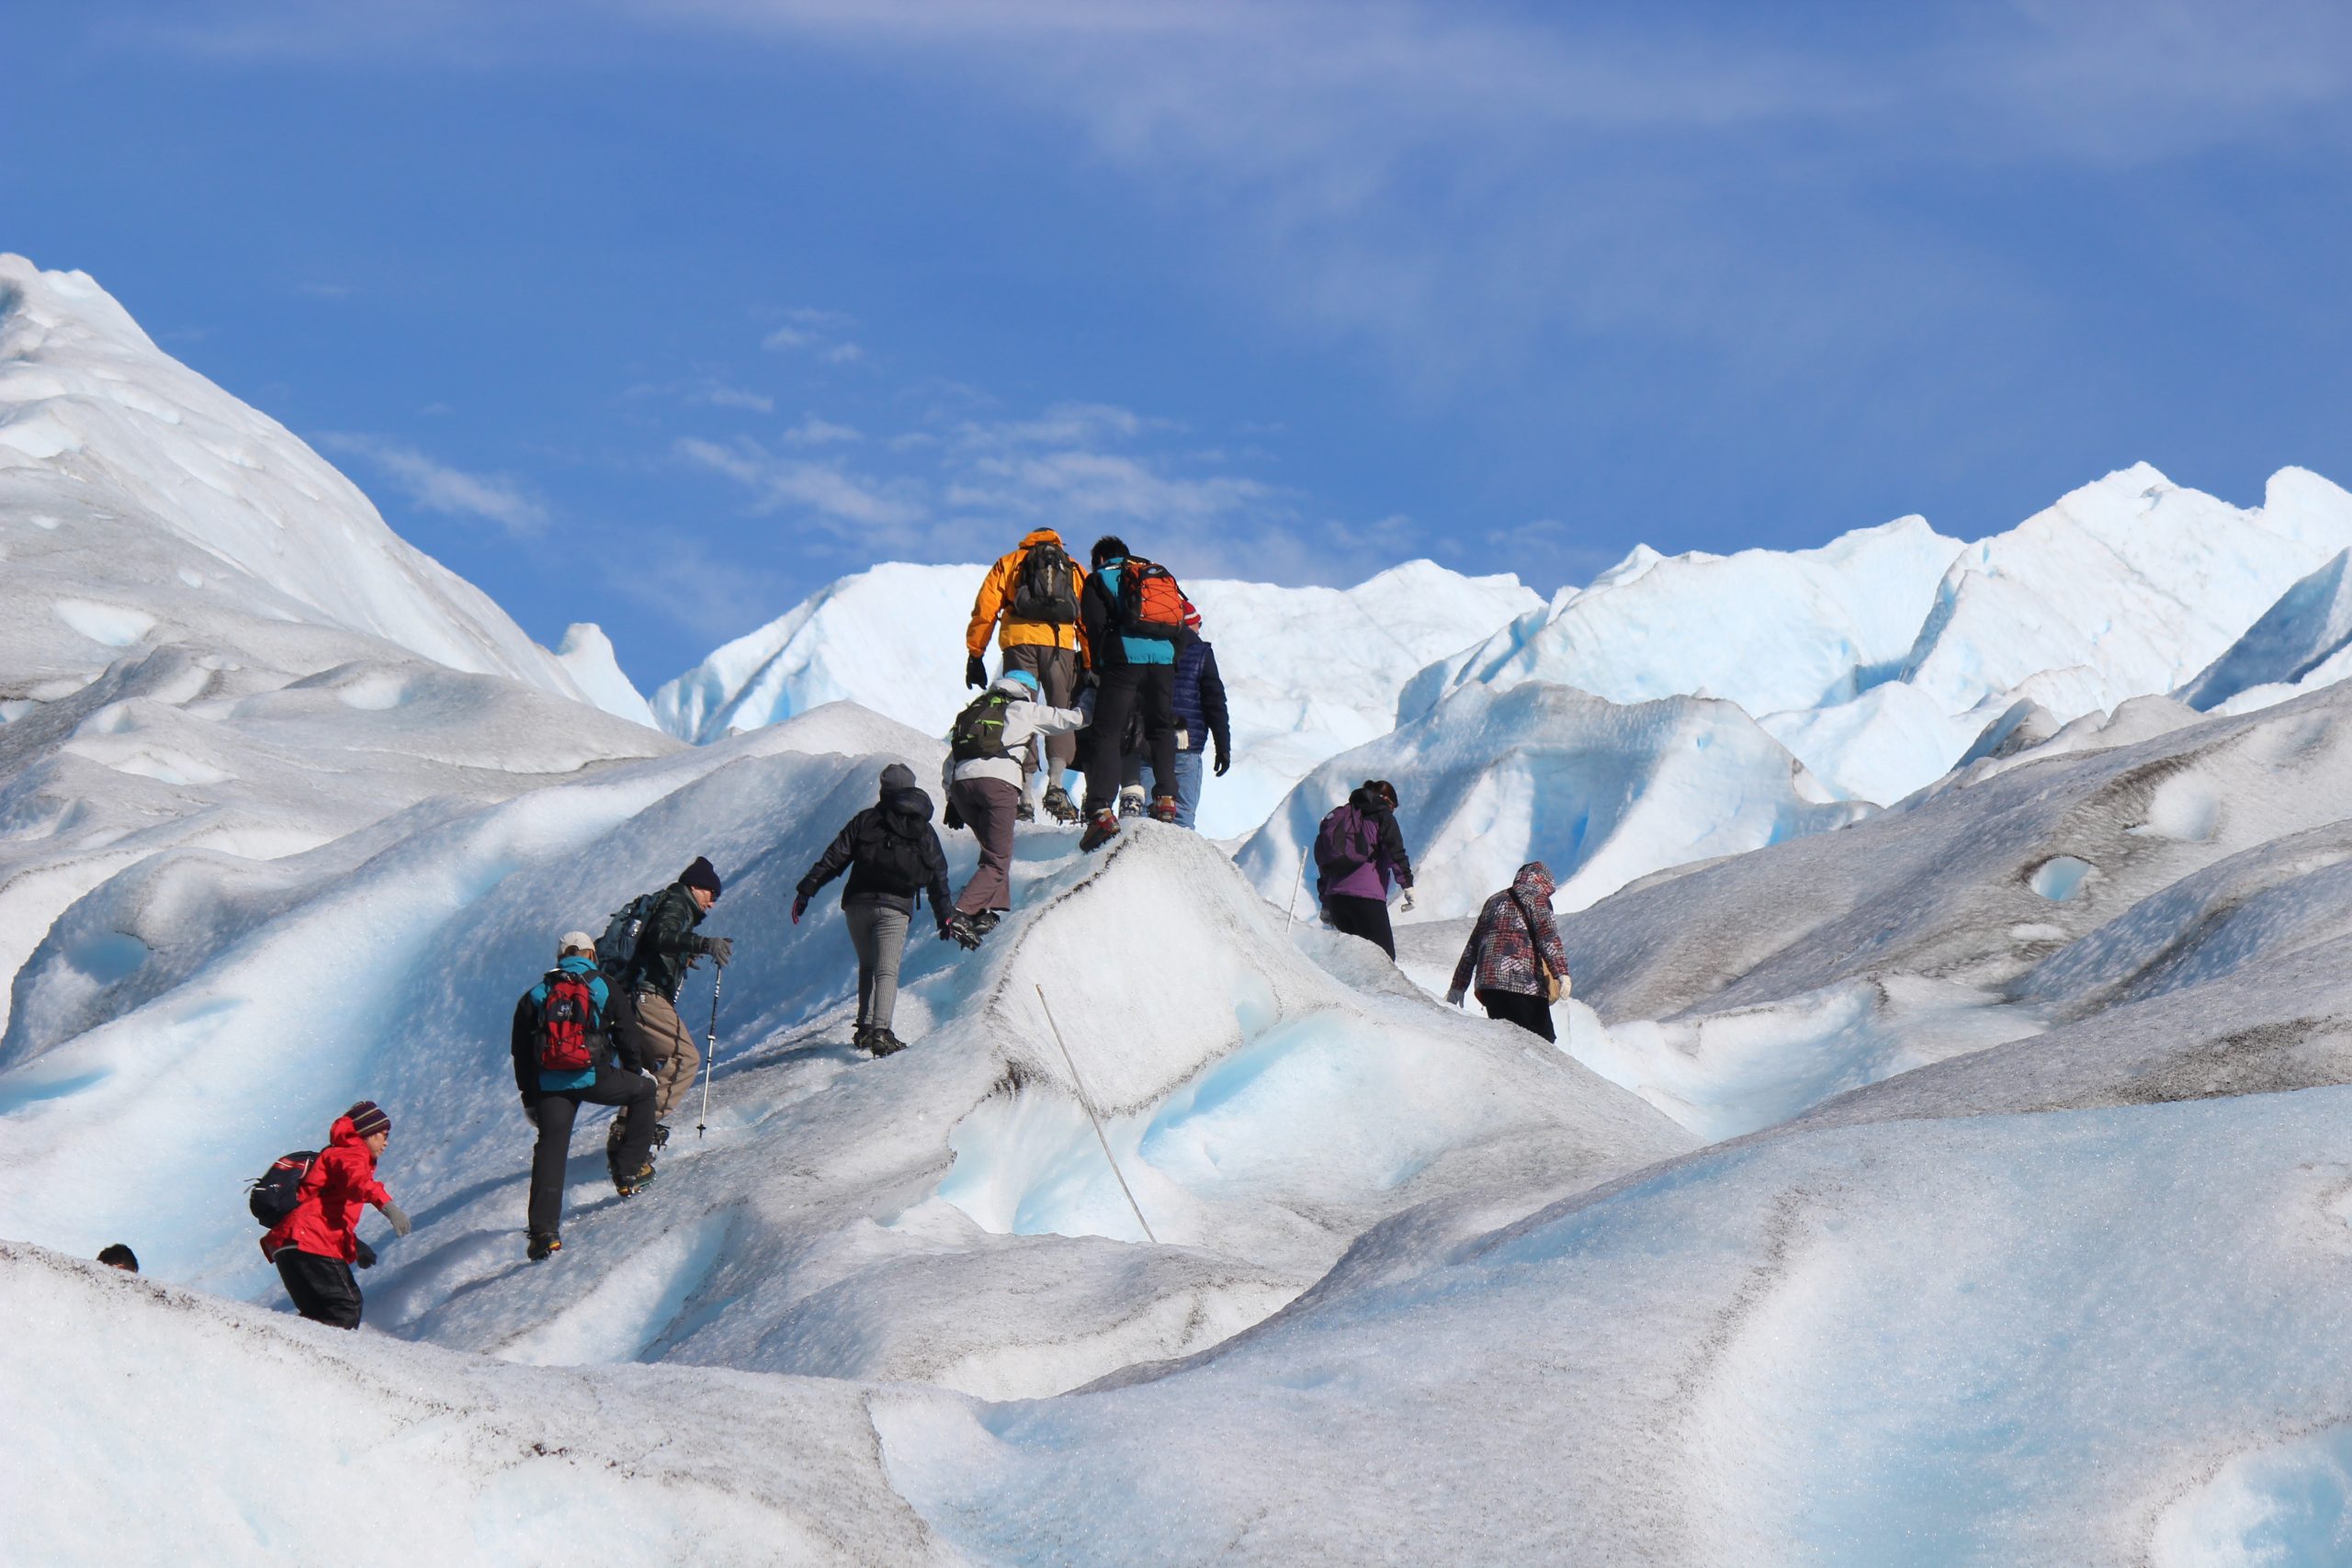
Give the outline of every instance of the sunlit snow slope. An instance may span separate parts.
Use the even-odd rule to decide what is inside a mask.
[[[1235,862],[1211,840],[1147,821],[1092,856],[1047,824],[1021,831],[1014,911],[971,955],[918,917],[896,1029],[905,1052],[870,1060],[846,1044],[854,978],[836,886],[795,924],[794,886],[892,761],[935,775],[940,716],[808,704],[840,649],[824,626],[792,644],[762,722],[691,746],[582,705],[622,706],[608,644],[575,627],[559,657],[461,588],[355,585],[384,559],[368,512],[280,504],[237,464],[182,491],[155,479],[190,433],[275,430],[142,346],[86,281],[14,271],[0,430],[0,1410],[28,1412],[0,1470],[0,1552],[13,1561],[571,1563],[2338,1564],[2352,1533],[2352,688],[2335,684],[2341,497],[2310,475],[2276,479],[2262,513],[2239,513],[2132,470],[1964,549],[1914,521],[1792,557],[1639,558],[1463,660],[1411,645],[1451,636],[1461,580],[1404,567],[1351,594],[1205,596],[1220,647],[1272,647],[1271,674],[1341,643],[1347,617],[1400,626],[1418,595],[1442,611],[1404,640],[1426,675],[1393,726],[1378,694],[1406,684],[1405,654],[1340,658],[1302,713],[1305,780]],[[722,992],[697,968],[682,1010],[718,1051],[648,1191],[626,1202],[601,1157],[603,1119],[578,1127],[563,1252],[525,1260],[522,1210],[531,1134],[505,1057],[512,999],[548,965],[557,939],[708,853],[727,880],[706,930],[734,939]],[[371,1217],[367,1328],[303,1324],[254,1247],[243,1181],[357,1097],[389,1108],[384,1176],[417,1224],[404,1239]],[[1438,998],[1471,912],[1521,856],[1558,870],[1575,995],[1555,1010],[1558,1046]],[[1424,877],[1398,968],[1298,901],[1296,846],[1346,785],[1395,778]],[[1878,810],[1847,786],[1949,756]],[[283,581],[219,542],[283,537]],[[322,605],[300,592],[311,563],[361,598]],[[147,1277],[85,1261],[128,1241]],[[971,867],[968,835],[947,837],[953,874]]]

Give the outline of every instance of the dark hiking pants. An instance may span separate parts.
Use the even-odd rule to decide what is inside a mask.
[[[1101,669],[1092,721],[1087,732],[1087,809],[1115,809],[1123,769],[1122,741],[1131,716],[1140,712],[1144,729],[1144,756],[1152,768],[1154,780],[1171,784],[1175,775],[1173,699],[1174,673],[1173,665],[1125,665]]]
[[[608,1156],[616,1170],[633,1176],[646,1165],[656,1122],[651,1107],[656,1087],[651,1079],[608,1066],[599,1066],[594,1083],[575,1090],[542,1091],[532,1112],[538,1128],[528,1201],[527,1226],[534,1235],[560,1235],[569,1145],[578,1110],[582,1103],[620,1107],[633,1111],[616,1145],[608,1141]]]
[[[279,1248],[273,1258],[283,1285],[301,1317],[333,1326],[355,1330],[361,1325],[363,1297],[350,1265],[342,1259],[307,1253],[290,1247]]]
[[[1378,946],[1394,962],[1395,944],[1387,906],[1385,900],[1363,897],[1334,894],[1326,897],[1324,904],[1327,919],[1333,928],[1345,933],[1360,937]]]
[[[1556,1042],[1551,1007],[1543,998],[1521,993],[1480,989],[1476,994],[1489,1018],[1510,1022],[1539,1035],[1547,1042]]]

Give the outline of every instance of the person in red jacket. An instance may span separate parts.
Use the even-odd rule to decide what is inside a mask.
[[[301,1181],[295,1208],[261,1242],[299,1313],[306,1319],[355,1330],[360,1325],[363,1303],[351,1265],[366,1268],[375,1261],[372,1249],[356,1235],[365,1205],[379,1209],[398,1236],[409,1234],[411,1222],[375,1177],[376,1165],[389,1140],[390,1117],[371,1100],[354,1104],[332,1126],[328,1146],[316,1156]]]

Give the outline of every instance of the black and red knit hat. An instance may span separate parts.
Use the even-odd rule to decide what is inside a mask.
[[[389,1134],[390,1123],[388,1114],[373,1101],[362,1100],[350,1107],[344,1115],[352,1122],[356,1134],[364,1139],[379,1133]]]

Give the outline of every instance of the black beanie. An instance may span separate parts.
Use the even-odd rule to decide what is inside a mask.
[[[679,881],[690,889],[697,888],[708,891],[715,901],[720,895],[723,888],[719,876],[707,857],[697,856],[681,875]]]
[[[388,1114],[372,1101],[362,1100],[350,1107],[345,1114],[353,1124],[356,1133],[364,1139],[378,1133],[389,1133],[390,1123]]]

